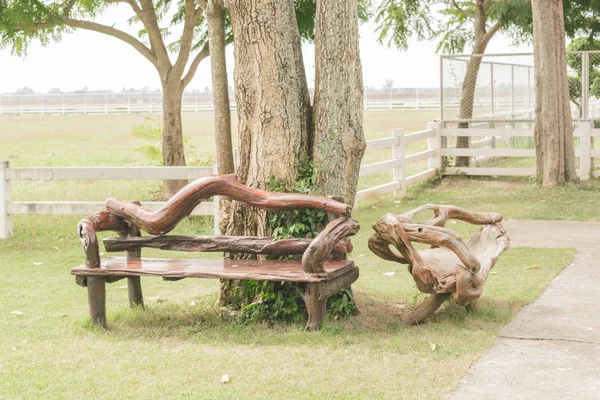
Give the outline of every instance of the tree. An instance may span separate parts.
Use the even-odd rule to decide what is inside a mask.
[[[543,186],[551,187],[568,182],[577,180],[574,158],[573,127],[570,108],[568,79],[566,69],[567,61],[565,43],[565,35],[563,5],[561,0],[532,0],[533,31],[536,99],[536,117],[534,135],[536,154],[537,178]]]
[[[362,81],[358,45],[358,7],[356,1],[328,0],[310,1],[230,0],[227,4],[233,29],[235,65],[234,77],[238,114],[239,165],[237,169],[238,180],[249,186],[273,190],[313,190],[324,195],[344,195],[349,203],[354,199],[359,166],[365,144],[362,128]],[[226,220],[226,235],[269,235],[271,231],[266,212],[233,201],[227,214],[235,217]],[[311,106],[301,48],[301,31],[306,39],[312,37],[310,27],[314,27],[316,78],[315,103]],[[234,298],[231,283],[223,281],[219,304],[229,304]],[[316,20],[311,24],[311,12],[316,12]]]
[[[317,5],[315,32],[315,77],[316,81],[313,107],[314,111],[314,141],[312,157],[318,171],[316,184],[321,194],[332,195],[343,195],[351,205],[354,201],[359,175],[360,165],[366,146],[362,123],[363,111],[363,95],[362,72],[359,53],[358,18],[357,0],[318,0]]]
[[[11,47],[13,52],[21,55],[26,54],[28,44],[33,40],[40,40],[43,45],[52,40],[58,41],[63,34],[80,29],[88,30],[110,36],[125,42],[150,62],[155,68],[161,81],[163,97],[163,143],[164,165],[171,166],[185,165],[181,115],[181,106],[183,91],[192,79],[201,61],[210,54],[204,33],[204,15],[202,9],[192,0],[184,0],[177,2],[170,0],[157,1],[156,5],[152,0],[70,0],[48,1],[24,0],[0,0],[0,47]],[[120,3],[128,5],[131,11],[127,22],[140,27],[137,37],[123,30],[95,22],[94,18],[104,12],[108,7]],[[164,195],[169,196],[179,189],[187,181],[166,181],[164,187]],[[170,34],[181,31],[175,42],[166,42]]]
[[[376,21],[379,25],[380,41],[387,40],[389,45],[393,44],[402,49],[406,49],[409,38],[414,35],[419,39],[438,40],[437,51],[454,54],[463,53],[468,46],[472,55],[468,60],[462,86],[458,119],[467,120],[473,118],[473,108],[477,78],[482,60],[481,54],[485,53],[488,44],[496,33],[503,30],[516,38],[521,37],[523,30],[517,27],[527,27],[530,20],[529,3],[525,0],[443,0],[440,13],[444,18],[440,20],[432,19],[432,6],[441,3],[437,0],[384,0],[378,9]],[[457,137],[457,148],[469,148],[469,137]],[[469,166],[470,157],[457,157],[456,166]],[[468,128],[468,123],[460,123],[458,128]]]

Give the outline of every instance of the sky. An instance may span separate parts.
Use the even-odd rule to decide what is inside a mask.
[[[44,47],[37,42],[32,43],[25,58],[11,55],[10,49],[0,49],[0,93],[11,93],[25,86],[44,93],[56,88],[66,91],[79,90],[86,86],[91,90],[103,89],[120,91],[124,88],[146,88],[153,90],[161,88],[156,70],[145,58],[120,40],[97,33],[80,30],[75,33],[66,34],[59,43],[51,43]],[[394,87],[435,87],[439,85],[439,57],[435,52],[435,43],[411,41],[408,52],[378,44],[375,24],[370,22],[360,25],[360,47],[364,86],[380,88],[390,78]],[[129,14],[124,4],[108,9],[97,21],[111,26],[116,21],[115,27],[128,29],[124,21]],[[489,44],[487,53],[515,53],[533,51],[529,46],[514,47],[508,38],[497,35]],[[204,59],[187,90],[210,88],[210,60]],[[314,45],[303,44],[303,53],[309,87],[314,87]],[[227,61],[230,83],[233,76],[233,50],[230,45],[227,50]]]

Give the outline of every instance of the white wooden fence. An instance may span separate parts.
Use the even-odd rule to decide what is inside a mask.
[[[392,156],[390,160],[375,163],[361,166],[360,176],[393,170],[393,177],[391,182],[371,188],[365,189],[357,192],[355,203],[374,197],[393,192],[395,196],[402,197],[406,192],[407,187],[421,182],[436,176],[438,170],[441,164],[440,127],[440,122],[430,122],[426,130],[404,135],[404,129],[392,129],[392,137],[382,139],[367,141],[367,151],[371,150],[392,147]],[[418,153],[406,155],[406,144],[427,140],[427,150]],[[406,176],[407,166],[420,162],[428,159],[428,169],[410,176]]]
[[[489,128],[474,128],[466,129],[446,128],[440,123],[440,137],[484,137],[476,142],[480,146],[472,146],[466,149],[460,148],[441,148],[440,156],[451,156],[456,157],[463,156],[472,157],[479,161],[495,157],[535,157],[535,149],[506,148],[484,148],[480,145],[491,144],[493,138],[500,141],[516,137],[528,137],[533,138],[533,129],[511,129],[503,128],[499,129]],[[579,139],[579,145],[574,154],[579,160],[579,166],[578,173],[581,180],[586,180],[593,176],[592,165],[593,158],[600,157],[600,150],[593,149],[593,138],[600,137],[600,129],[594,129],[592,121],[580,121],[575,124],[574,137]],[[442,173],[446,175],[462,174],[480,176],[532,176],[536,174],[536,167],[530,167],[517,168],[512,167],[469,166],[471,167],[447,167]]]
[[[9,162],[0,160],[0,240],[12,236],[12,215],[84,215],[96,213],[104,208],[104,202],[83,202],[61,201],[57,202],[43,201],[11,201],[11,181],[48,181],[71,180],[157,180],[172,179],[191,180],[213,175],[213,167],[62,167],[10,168]],[[200,204],[192,213],[192,215],[215,215],[218,209],[213,202]],[[145,202],[141,205],[152,210],[160,208],[163,203],[157,202]]]
[[[212,175],[214,171],[213,167],[49,167],[11,168],[8,161],[0,161],[0,239],[10,237],[12,233],[12,215],[83,215],[96,213],[104,207],[104,202],[42,201],[11,201],[11,181],[103,180],[154,180],[177,179],[191,180]],[[429,123],[427,130],[405,135],[403,129],[394,129],[392,137],[368,141],[367,150],[391,148],[391,160],[361,166],[360,176],[393,170],[392,182],[357,192],[355,204],[366,199],[392,192],[399,197],[404,195],[407,187],[435,176],[440,165],[440,152],[439,123]],[[200,204],[191,215],[215,215],[215,227],[218,227],[218,198],[212,202]],[[427,140],[428,150],[406,156],[405,144]],[[406,166],[428,159],[428,170],[406,177]],[[146,202],[141,205],[152,210],[158,209],[164,203],[154,202]]]

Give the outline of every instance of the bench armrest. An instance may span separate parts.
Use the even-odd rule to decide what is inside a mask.
[[[89,268],[100,268],[101,265],[97,235],[97,232],[111,230],[121,234],[127,231],[126,221],[112,214],[107,211],[103,211],[85,218],[79,222],[77,228],[78,236],[83,246],[86,258],[86,266]]]
[[[329,257],[335,245],[344,238],[356,234],[360,228],[358,222],[352,219],[345,217],[340,217],[330,222],[314,239],[303,254],[302,262],[305,273],[320,273],[324,272],[323,264]]]

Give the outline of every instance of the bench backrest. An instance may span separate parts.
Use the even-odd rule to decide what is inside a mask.
[[[279,255],[296,255],[303,254],[303,264],[306,273],[323,273],[323,263],[331,258],[332,254],[344,254],[350,252],[352,248],[348,236],[354,235],[359,229],[358,223],[350,218],[351,206],[327,197],[299,194],[276,193],[248,187],[238,182],[234,175],[219,175],[194,181],[179,191],[156,212],[142,209],[138,202],[128,202],[114,198],[106,199],[106,211],[85,218],[78,225],[79,236],[86,252],[86,265],[91,268],[101,267],[96,232],[106,230],[116,231],[121,238],[109,238],[104,241],[106,251],[128,251],[128,257],[139,257],[141,247],[148,247],[169,250],[204,252],[222,252]],[[314,239],[289,239],[274,241],[267,237],[163,235],[174,229],[181,220],[190,215],[194,208],[204,200],[216,195],[226,196],[249,205],[273,211],[303,208],[314,208],[328,211],[330,222]],[[157,236],[140,236],[140,229]]]

